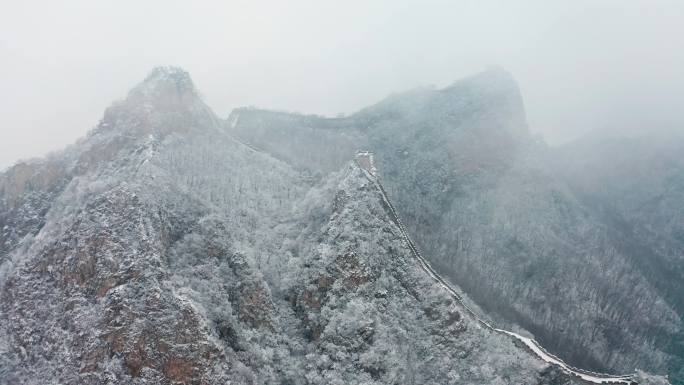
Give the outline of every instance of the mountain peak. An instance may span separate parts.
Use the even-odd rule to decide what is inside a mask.
[[[528,138],[529,134],[523,98],[519,85],[513,75],[502,67],[496,66],[491,66],[480,72],[455,82],[439,91],[448,102],[447,106],[466,106],[471,103],[475,103],[493,113],[492,117],[508,132],[512,133],[519,138]]]
[[[144,82],[173,82],[180,85],[189,85],[194,87],[192,83],[191,77],[187,71],[180,67],[172,66],[157,66],[152,69],[148,74]]]
[[[508,71],[502,67],[498,66],[489,66],[483,70],[472,75],[458,80],[445,88],[445,90],[458,87],[462,87],[468,85],[480,87],[488,86],[492,87],[496,86],[501,91],[505,90],[512,91],[510,90],[517,91],[519,87],[513,75]]]
[[[140,93],[148,96],[171,95],[184,96],[191,95],[196,96],[196,90],[189,73],[180,67],[170,66],[159,66],[152,69],[148,74],[144,81],[134,88],[130,93]]]
[[[201,99],[188,72],[179,67],[169,66],[160,66],[152,69],[144,80],[130,90],[126,98],[107,109],[99,127],[108,131],[113,127],[117,127],[121,130],[146,134],[150,133],[165,134],[175,132],[179,133],[187,132],[196,128],[203,129],[209,128],[216,129],[219,123],[212,111]]]

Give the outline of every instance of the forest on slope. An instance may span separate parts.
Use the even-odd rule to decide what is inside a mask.
[[[433,281],[414,258],[377,185],[369,181],[351,160],[354,152],[334,171],[323,173],[294,166],[235,139],[200,98],[188,74],[179,68],[157,68],[123,100],[110,107],[97,127],[73,146],[44,158],[21,162],[0,174],[0,224],[3,239],[0,255],[0,384],[43,384],[47,378],[56,383],[103,384],[211,384],[228,382],[250,384],[573,384],[578,383],[506,336],[484,328],[445,289]]]
[[[515,80],[503,70],[493,69],[457,82],[445,89],[421,88],[391,96],[348,117],[330,118],[248,108],[235,110],[225,122],[226,129],[240,139],[298,168],[322,175],[339,167],[347,153],[360,149],[374,151],[381,178],[413,238],[438,271],[460,287],[500,323],[529,331],[546,347],[577,366],[603,370],[630,371],[636,367],[669,374],[674,383],[684,382],[684,336],[683,331],[684,256],[682,240],[682,188],[681,137],[673,134],[655,143],[637,138],[622,144],[619,139],[586,145],[582,141],[559,148],[549,146],[528,131],[522,98]]]

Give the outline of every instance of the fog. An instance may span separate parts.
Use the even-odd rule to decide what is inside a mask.
[[[406,1],[192,1],[21,1],[0,0],[0,170],[23,158],[38,156],[71,143],[95,125],[105,109],[113,101],[121,98],[156,65],[178,65],[189,71],[207,103],[221,116],[227,116],[232,108],[247,105],[328,115],[353,112],[394,92],[422,85],[443,86],[494,64],[505,68],[517,78],[524,96],[531,131],[540,133],[550,143],[563,143],[592,131],[635,132],[683,128],[684,50],[684,2],[680,1]]]

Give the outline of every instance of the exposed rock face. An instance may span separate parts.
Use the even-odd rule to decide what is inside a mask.
[[[197,95],[188,74],[176,68],[158,68],[123,101],[114,105],[87,138],[49,159],[18,165],[0,176],[0,224],[4,226],[0,262],[0,384],[66,383],[71,384],[426,384],[529,384],[574,383],[507,338],[482,328],[417,266],[377,189],[356,165],[339,164],[339,172],[314,174],[242,144],[227,133]]]
[[[681,219],[680,169],[663,167],[663,161],[652,165],[668,172],[661,180],[674,187],[641,196],[635,185],[649,185],[649,179],[621,179],[629,182],[601,199],[621,203],[622,221],[597,208],[592,197],[580,191],[582,178],[571,178],[555,168],[564,155],[532,137],[527,130],[522,100],[514,80],[502,70],[492,70],[462,81],[442,90],[420,89],[391,97],[346,118],[326,118],[247,109],[235,110],[224,126],[229,132],[300,169],[322,174],[341,166],[343,154],[361,149],[373,151],[384,183],[410,233],[438,271],[462,288],[501,324],[517,324],[533,333],[546,347],[577,366],[622,372],[638,367],[676,376],[682,365],[681,337],[683,322],[681,275],[683,246],[678,241]],[[608,169],[594,183],[593,197],[622,174]],[[569,171],[581,174],[593,166],[580,163]]]

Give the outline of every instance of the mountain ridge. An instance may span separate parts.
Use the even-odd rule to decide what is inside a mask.
[[[663,341],[677,341],[682,315],[652,282],[647,269],[635,263],[623,242],[623,230],[608,222],[571,188],[569,181],[554,168],[556,151],[529,134],[519,90],[502,87],[503,95],[492,104],[473,95],[468,89],[492,74],[486,72],[475,79],[457,82],[449,94],[462,97],[446,104],[437,102],[440,90],[423,89],[416,93],[399,94],[344,118],[328,118],[253,110],[236,110],[226,123],[228,132],[298,168],[320,173],[335,169],[349,152],[361,148],[373,151],[390,195],[397,205],[409,231],[440,273],[461,286],[490,314],[511,327],[517,324],[535,334],[543,344],[575,365],[600,370],[608,369],[629,371],[635,366],[644,366],[660,372],[669,371],[670,362],[677,360]],[[458,91],[457,85],[466,82],[466,90]],[[613,287],[603,282],[616,282]]]
[[[200,100],[177,95],[174,81],[149,101],[135,93],[106,112],[102,122],[85,140],[33,168],[14,168],[2,175],[0,225],[13,231],[0,253],[0,383],[41,383],[45,377],[61,383],[205,384],[222,382],[315,384],[319,383],[372,384],[408,383],[529,384],[576,383],[573,379],[541,361],[507,338],[478,328],[476,322],[462,315],[463,309],[421,271],[383,205],[382,194],[349,162],[328,175],[298,169],[261,151],[246,146],[222,130]],[[42,184],[41,167],[60,167]]]

